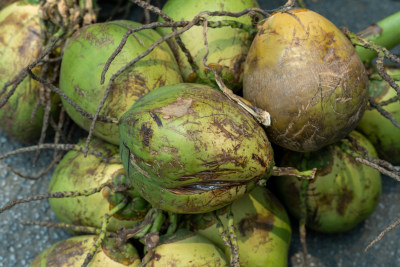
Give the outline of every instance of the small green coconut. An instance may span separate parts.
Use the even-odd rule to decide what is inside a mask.
[[[272,149],[263,128],[243,109],[237,104],[231,101],[219,91],[206,85],[185,83],[161,87],[151,92],[140,99],[121,117],[119,126],[121,139],[120,150],[122,161],[126,172],[141,195],[155,207],[175,213],[203,213],[223,207],[248,192],[260,178],[270,175],[274,163]]]
[[[284,207],[280,202],[268,189],[258,186],[249,193],[232,203],[233,221],[238,243],[240,266],[245,267],[262,267],[266,266],[283,267],[288,265],[288,256],[291,238],[291,230],[289,218]],[[215,217],[209,213],[204,214],[190,215],[190,225],[194,232],[203,236],[210,240],[224,250],[227,258],[230,258],[231,251],[224,243],[219,234]],[[221,211],[219,216],[224,226],[228,226],[228,220],[224,211]]]
[[[229,266],[229,263],[220,249],[209,240],[199,235],[187,230],[178,230],[176,233],[162,236],[159,243],[155,249],[154,254],[150,261],[145,265],[148,267],[182,266],[193,266],[218,267]]]
[[[391,121],[383,116],[376,109],[372,108],[366,110],[360,122],[356,128],[365,135],[372,143],[378,152],[379,156],[384,159],[395,165],[400,165],[400,129],[395,126]],[[397,92],[384,80],[377,80],[371,79],[369,82],[369,91],[370,95],[378,104],[397,96]],[[395,118],[398,123],[400,123],[400,103],[399,100],[383,106],[383,109],[390,113]],[[397,83],[400,87],[400,69],[392,68],[386,68],[387,73],[393,78],[397,80]]]
[[[107,230],[116,232],[122,226],[129,228],[139,221],[143,219],[150,206],[144,199],[140,198],[138,193],[131,189],[120,193],[121,196],[117,196],[108,188],[104,188],[102,191],[89,196],[84,196],[68,198],[50,198],[49,201],[51,207],[59,221],[69,224],[101,228],[101,224],[105,214],[119,203],[112,203],[114,199],[122,201],[124,194],[130,197],[131,201],[128,207],[111,217]],[[49,192],[71,192],[87,190],[97,187],[111,179],[117,179],[126,176],[122,164],[104,162],[101,157],[89,154],[85,157],[84,152],[73,151],[69,151],[63,158],[55,170],[49,185]],[[109,157],[119,158],[118,147],[107,143],[98,138],[94,138],[90,144],[89,149],[98,153],[101,153],[103,157]],[[78,144],[84,146],[86,140],[82,140]]]
[[[11,81],[19,72],[37,59],[42,52],[43,47],[41,37],[41,32],[38,1],[19,1],[14,3],[10,4],[0,11],[0,90],[9,81]],[[27,76],[17,87],[15,91],[11,97],[0,110],[0,127],[11,137],[22,143],[28,143],[33,141],[40,137],[43,123],[44,110],[41,106],[35,111],[40,98],[40,84]],[[52,94],[52,113],[56,114],[58,110],[59,97]],[[1,94],[2,101],[11,90],[13,86],[9,86],[6,91]],[[37,67],[32,70],[36,75],[40,75],[41,68]],[[32,118],[33,112],[37,113]]]
[[[35,258],[30,267],[81,267],[86,257],[96,240],[96,236],[86,235],[82,236],[77,236],[64,240],[58,242],[45,250]],[[115,239],[111,238],[106,238],[102,245],[88,265],[88,267],[98,267],[102,266],[113,267],[138,267],[141,261],[138,253],[132,245],[127,243],[121,246],[117,246]]]
[[[209,52],[206,63],[216,70],[221,76],[223,80],[230,89],[237,90],[242,87],[243,64],[252,41],[252,35],[242,29],[227,27],[220,28],[209,28],[207,32],[207,39],[209,47]],[[186,20],[191,20],[202,11],[221,11],[238,12],[248,8],[259,8],[256,0],[244,0],[240,1],[234,0],[204,0],[200,1],[196,0],[168,0],[161,10],[175,21]],[[191,54],[202,75],[207,76],[212,79],[209,72],[203,65],[203,61],[206,51],[203,35],[203,26],[194,26],[189,30],[180,35],[182,41]],[[185,82],[191,82],[204,83],[204,77],[199,77],[194,73],[186,56],[179,47],[175,41],[171,41],[170,44],[175,54]],[[252,22],[248,14],[237,18],[227,16],[211,17],[207,17],[208,21],[231,20],[251,26]],[[171,28],[162,27],[157,29],[161,33],[165,35],[171,32]],[[160,17],[159,21],[163,21]]]
[[[306,169],[317,168],[316,176],[309,184],[306,193],[306,203],[307,209],[306,226],[317,231],[330,233],[347,231],[351,229],[367,218],[375,209],[379,201],[382,189],[380,172],[375,169],[367,166],[358,162],[350,155],[345,151],[348,149],[353,149],[360,147],[366,150],[369,156],[373,157],[377,156],[375,149],[368,139],[356,131],[352,131],[349,136],[358,144],[354,147],[344,147],[339,143],[328,146],[316,152],[304,153],[299,153],[288,151],[283,157],[281,165],[295,167],[301,169]],[[276,186],[278,196],[280,197],[290,214],[299,220],[300,216],[300,191],[302,186],[303,180],[292,176],[283,176],[281,177],[274,177],[273,181]]]
[[[104,95],[109,80],[117,71],[146,50],[161,37],[156,31],[150,29],[137,32],[129,37],[124,47],[111,64],[105,77],[105,83],[101,85],[101,74],[108,59],[117,48],[128,28],[135,28],[141,24],[130,21],[111,21],[91,25],[82,29],[71,37],[65,47],[60,76],[60,88],[64,93],[78,104],[82,109],[91,114],[95,113]],[[165,42],[155,48],[152,52],[122,73],[114,82],[111,87],[111,91],[100,113],[102,115],[117,119],[138,99],[155,88],[171,84],[180,83],[182,79],[178,66],[172,52]],[[94,134],[99,137],[113,144],[118,145],[119,141],[118,124],[107,122],[96,122]],[[63,104],[69,116],[80,126],[89,131],[92,120],[83,116],[63,99]]]

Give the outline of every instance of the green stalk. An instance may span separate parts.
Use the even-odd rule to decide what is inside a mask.
[[[166,234],[174,234],[172,233],[176,232],[178,225],[178,214],[170,212],[168,212],[169,219],[169,223],[170,223],[167,230]]]
[[[390,49],[400,43],[400,11],[399,11],[370,26],[366,29],[359,33],[359,34],[363,39],[371,41],[378,45],[382,46],[388,49]],[[377,53],[368,49],[361,47],[356,47],[357,52],[363,62],[370,63],[376,56],[377,58]]]
[[[124,201],[113,208],[109,213],[104,215],[101,225],[101,230],[93,246],[90,250],[86,257],[82,266],[88,266],[88,265],[96,253],[98,249],[103,242],[106,237],[106,230],[107,226],[109,223],[110,218],[119,211],[123,209],[127,204],[127,200],[125,198],[125,201]]]

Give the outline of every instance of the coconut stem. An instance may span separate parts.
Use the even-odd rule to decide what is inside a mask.
[[[116,213],[121,210],[127,205],[128,199],[127,197],[125,200],[113,208],[110,212],[105,214],[102,220],[101,225],[101,229],[99,234],[93,246],[87,254],[83,264],[82,263],[82,267],[87,267],[90,262],[94,256],[97,251],[99,247],[103,242],[106,237],[106,229],[109,223],[111,217]]]
[[[1,213],[9,209],[18,204],[24,203],[51,198],[63,198],[74,197],[85,196],[89,196],[101,191],[104,187],[108,186],[112,183],[111,182],[110,180],[102,184],[97,187],[87,190],[78,191],[60,192],[49,193],[26,198],[18,199],[11,201],[1,208],[0,209],[0,213]]]
[[[400,219],[399,219],[394,222],[394,223],[390,225],[381,232],[374,240],[370,242],[364,250],[364,252],[366,252],[373,246],[383,238],[385,234],[386,234],[392,230],[400,224]]]
[[[400,172],[399,167],[395,166],[384,160],[376,158],[371,157],[367,155],[362,151],[358,152],[357,149],[358,146],[352,144],[349,139],[341,139],[341,149],[346,153],[352,157],[358,162],[373,168],[377,170],[381,173],[390,177],[400,182]]]
[[[228,225],[226,228],[223,224],[218,214],[221,210],[219,210],[212,212],[213,217],[216,222],[216,227],[218,230],[220,236],[224,243],[230,250],[230,262],[231,266],[237,267],[240,266],[239,257],[239,250],[238,246],[237,237],[235,233],[233,213],[232,214],[231,204],[227,206],[227,215]]]
[[[266,127],[270,126],[271,122],[269,113],[252,105],[247,101],[239,96],[235,95],[224,83],[219,75],[215,69],[211,67],[206,63],[209,52],[209,48],[207,38],[207,28],[208,26],[206,17],[204,19],[203,30],[203,35],[204,43],[206,50],[205,54],[203,58],[203,66],[213,73],[217,84],[220,89],[224,94],[229,99],[235,102],[243,108],[249,113],[260,123]]]
[[[169,225],[166,234],[172,234],[177,230],[178,224],[178,214],[170,212],[168,212],[169,218]]]
[[[46,149],[55,149],[68,151],[73,150],[83,152],[84,148],[80,146],[73,144],[40,144],[42,145],[37,145],[26,147],[20,148],[4,154],[0,156],[0,160],[15,155],[30,152],[35,151],[39,149],[41,150]],[[102,158],[103,162],[114,163],[121,163],[120,159],[117,157],[113,157],[109,158],[105,157],[102,153],[93,150],[89,150],[88,153],[94,156]]]
[[[302,248],[304,262],[304,266],[310,266],[309,263],[309,256],[306,243],[306,229],[307,207],[307,193],[308,187],[310,180],[304,179],[306,180],[302,180],[300,192],[300,205],[299,203],[300,211],[299,229],[300,235],[300,240]]]
[[[27,221],[25,222],[21,222],[21,224],[26,225],[37,225],[47,227],[57,228],[69,230],[73,231],[77,233],[96,234],[96,235],[100,234],[101,230],[101,229],[95,227],[85,226],[76,225],[63,223],[53,222],[33,221]],[[107,237],[116,237],[116,233],[108,232],[106,234]]]
[[[314,179],[316,174],[317,168],[313,168],[312,170],[300,171],[292,167],[280,167],[274,166],[272,171],[272,175],[275,176],[286,176],[288,175],[297,177],[303,179],[310,179],[310,180]]]
[[[232,204],[231,204],[227,206],[227,214],[228,224],[227,228],[228,230],[229,238],[231,245],[231,259],[230,257],[231,262],[231,266],[235,266],[239,267],[240,266],[239,255],[239,248],[238,243],[237,236],[235,232],[234,222],[234,218],[232,210]]]
[[[400,12],[397,12],[370,26],[364,30],[358,33],[358,36],[364,39],[372,42],[380,46],[390,49],[396,45],[400,43]],[[361,47],[356,47],[356,50],[362,60],[363,61],[369,63],[377,56],[377,52]]]

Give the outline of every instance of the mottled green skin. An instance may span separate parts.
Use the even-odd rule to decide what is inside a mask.
[[[219,72],[227,86],[233,90],[236,90],[242,87],[243,63],[245,59],[253,37],[248,32],[236,28],[226,27],[220,28],[208,28],[207,35],[207,39],[209,47],[209,54],[207,58],[207,63]],[[209,1],[187,0],[169,0],[164,5],[162,11],[176,21],[185,20],[191,20],[202,11],[223,11],[238,12],[248,8],[258,8],[258,3],[254,0],[244,0],[240,1],[234,0],[213,0]],[[203,61],[206,51],[203,35],[203,26],[194,26],[180,36],[187,49],[189,50],[194,60],[201,72],[207,75],[208,71],[203,65]],[[202,80],[198,80],[192,69],[185,55],[174,40],[170,42],[175,54],[185,82],[193,82],[202,83]],[[234,20],[247,25],[252,25],[251,18],[246,15],[237,18],[231,17],[207,17],[208,21],[229,20]],[[165,35],[171,32],[171,28],[160,27],[156,30]],[[158,21],[163,21],[160,17]]]
[[[379,200],[382,190],[380,173],[376,170],[363,164],[356,162],[354,158],[342,150],[339,144],[334,144],[315,152],[310,153],[308,158],[305,153],[288,152],[284,157],[282,162],[282,166],[290,166],[301,169],[310,169],[314,167],[318,169],[315,179],[310,182],[307,192],[306,202],[307,204],[307,213],[306,226],[317,231],[330,233],[346,231],[354,227],[368,217],[374,210]],[[292,176],[274,177],[273,180],[277,187],[277,192],[284,203],[289,212],[298,219],[300,218],[299,196],[302,180]],[[358,132],[354,131],[349,135],[356,140],[360,146],[367,150],[369,156],[373,157],[377,156],[375,149],[369,141]]]
[[[63,192],[88,190],[96,187],[123,172],[123,168],[122,164],[116,163],[106,163],[99,157],[89,154],[85,157],[84,152],[73,151],[69,151],[63,158],[55,170],[49,185],[49,192]],[[97,227],[100,228],[103,217],[113,207],[107,200],[106,195],[104,191],[87,196],[68,198],[50,198],[49,201],[51,207],[59,221],[69,224]],[[117,231],[120,226],[131,227],[143,218],[147,209],[145,205],[144,210],[123,218],[117,214],[111,218],[107,229],[111,231]],[[90,144],[89,149],[101,153],[106,157],[119,157],[118,152],[118,147],[114,145],[106,143],[100,139],[94,138]],[[83,140],[77,144],[84,146],[86,140]]]
[[[244,267],[287,266],[291,235],[291,228],[288,216],[284,207],[279,201],[268,189],[258,186],[249,193],[232,203],[232,210],[234,221],[235,232],[238,241],[240,266]],[[224,243],[219,234],[214,217],[209,213],[205,214],[190,215],[190,223],[193,231],[207,238],[224,250],[227,258],[230,258],[230,250]],[[222,211],[222,215],[219,216],[224,226],[228,226],[228,221],[226,217],[226,213]]]
[[[76,236],[58,242],[46,249],[33,260],[29,267],[77,267],[82,266],[87,254],[89,253],[95,241],[96,236],[88,235],[84,235],[82,236]],[[127,243],[122,246],[117,247],[115,240],[110,238],[111,239],[106,239],[101,247],[87,266],[92,267],[106,266],[109,267],[138,267],[141,261],[138,253],[134,247],[131,244]],[[124,253],[119,253],[118,251],[122,251]],[[128,254],[130,258],[126,258]]]
[[[228,261],[221,250],[209,240],[195,233],[185,230],[178,230],[176,233],[168,235],[162,236],[159,243],[155,249],[154,255],[150,261],[144,266],[151,267],[180,266],[195,267],[199,266],[210,267],[230,266]]]
[[[42,51],[42,46],[40,34],[41,31],[39,21],[39,5],[24,4],[19,2],[15,2],[2,9],[0,13],[0,89],[9,81],[13,79],[22,69],[26,67],[38,58]],[[4,106],[0,108],[0,127],[10,136],[20,142],[28,143],[33,141],[40,137],[43,121],[44,110],[41,106],[32,120],[30,120],[40,97],[40,84],[27,76],[18,86],[15,92]],[[54,96],[52,98],[53,105],[51,109],[55,112],[59,101],[58,97]],[[40,68],[34,68],[34,74],[39,75],[41,70]],[[2,96],[2,100],[11,89],[11,85]]]
[[[322,16],[312,11],[304,9],[291,9],[293,10],[274,13],[263,22],[251,46],[244,65],[243,88],[244,98],[250,101],[256,106],[269,112],[271,117],[271,126],[266,129],[271,142],[288,149],[301,152],[315,151],[327,145],[337,142],[354,130],[361,118],[367,106],[368,98],[367,82],[368,78],[363,64],[350,41],[336,26]]]
[[[365,135],[372,143],[378,152],[379,156],[395,165],[400,165],[400,129],[395,126],[392,122],[383,116],[375,109],[367,109],[357,127],[357,129]],[[378,103],[389,100],[397,95],[396,91],[385,81],[370,80],[370,96],[374,98]],[[382,107],[395,118],[397,122],[400,122],[400,105],[399,101],[397,101]],[[391,69],[393,70],[387,70],[390,74],[390,71],[395,72],[399,76],[400,72],[398,68],[397,70]],[[396,83],[400,86],[400,81]]]
[[[206,85],[192,84],[177,84],[156,89],[142,98],[132,106],[130,110],[121,117],[120,124],[121,143],[120,148],[123,165],[133,183],[143,197],[154,206],[169,211],[180,213],[199,213],[218,209],[230,203],[251,189],[256,181],[265,175],[269,176],[273,165],[273,152],[264,130],[248,113],[235,103],[229,100],[220,92]]]
[[[101,75],[104,65],[122,40],[128,26],[132,28],[139,26],[140,24],[128,21],[117,21],[91,25],[84,28],[71,37],[65,48],[61,67],[60,80],[60,89],[83,109],[91,114],[95,113],[104,95],[109,80],[113,74],[143,52],[161,37],[155,30],[146,30],[135,33],[136,39],[133,35],[129,37],[124,47],[112,63],[105,77],[105,83],[100,85]],[[124,72],[114,81],[110,93],[100,114],[118,119],[136,100],[150,91],[161,86],[178,83],[182,81],[178,66],[170,49],[167,44],[163,43],[155,48],[149,55],[139,61]],[[95,135],[115,145],[119,144],[118,126],[113,123],[97,122],[94,131]],[[92,121],[84,117],[63,99],[63,104],[67,112],[74,121],[84,129],[89,130]]]

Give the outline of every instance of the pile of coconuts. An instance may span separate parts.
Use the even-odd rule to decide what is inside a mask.
[[[350,230],[371,215],[378,203],[381,193],[381,169],[373,163],[384,161],[395,177],[400,154],[399,103],[395,84],[400,78],[400,69],[395,66],[374,66],[356,50],[351,38],[322,16],[308,9],[293,7],[294,2],[271,13],[260,9],[256,0],[168,1],[160,8],[143,1],[133,1],[147,12],[157,15],[157,21],[142,23],[125,19],[111,19],[100,22],[89,21],[102,7],[95,1],[60,1],[57,5],[51,1],[20,0],[5,4],[0,10],[0,118],[0,127],[11,137],[22,143],[39,143],[24,151],[51,148],[57,150],[56,165],[46,197],[59,222],[45,224],[66,229],[75,236],[51,246],[36,257],[30,266],[287,266],[292,229],[289,217],[298,220],[303,235],[306,228],[325,233],[335,233]],[[86,131],[86,137],[68,138],[66,121]],[[48,15],[45,8],[54,7],[66,25],[54,32],[55,17]],[[261,111],[270,116],[267,125],[255,117]],[[55,136],[53,144],[44,144],[45,134]],[[4,205],[0,212],[5,212],[17,202]],[[49,38],[43,31],[53,32]]]

